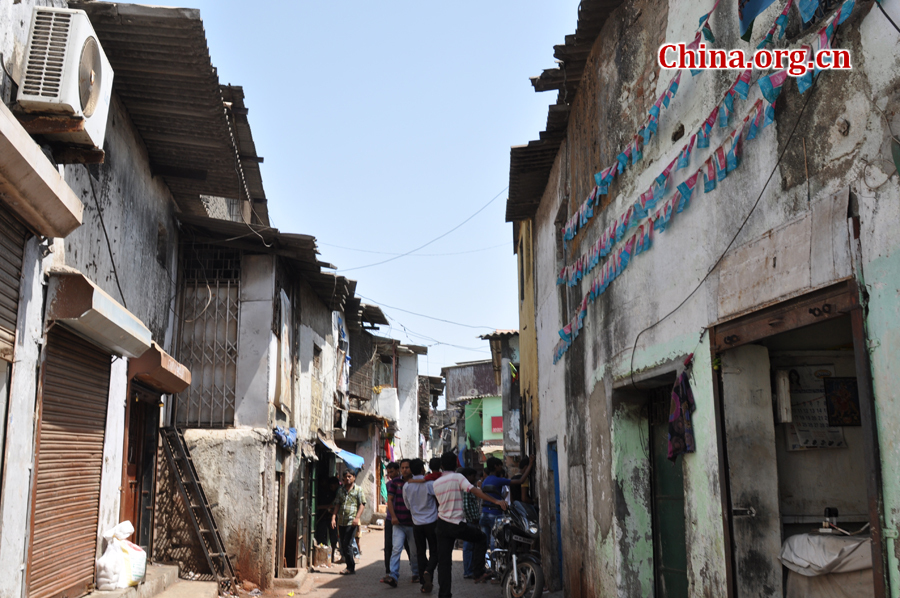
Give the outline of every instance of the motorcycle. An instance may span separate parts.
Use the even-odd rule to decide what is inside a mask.
[[[542,595],[544,587],[544,576],[537,544],[539,536],[538,514],[531,504],[514,501],[506,513],[497,519],[492,530],[495,548],[490,551],[491,571],[500,580],[504,598],[538,598]]]

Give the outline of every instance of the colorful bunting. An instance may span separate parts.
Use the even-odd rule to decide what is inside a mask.
[[[798,7],[801,18],[804,24],[811,22],[819,5],[819,0],[798,0]]]
[[[691,153],[694,145],[697,139],[697,134],[693,134],[686,145],[682,149],[677,160],[676,171],[685,168],[689,165]]]
[[[788,78],[787,70],[785,69],[763,77],[759,79],[759,86],[763,96],[769,103],[774,103],[777,98],[780,94],[783,87],[784,81]]]

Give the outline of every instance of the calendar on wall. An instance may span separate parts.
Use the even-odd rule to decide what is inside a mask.
[[[791,368],[789,372],[792,423],[788,427],[788,451],[847,448],[842,427],[829,426],[828,409],[825,393],[825,379],[835,377],[834,365],[819,365],[815,366],[799,366]]]

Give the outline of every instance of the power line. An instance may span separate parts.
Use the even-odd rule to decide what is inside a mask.
[[[480,252],[501,247],[508,247],[510,243],[503,243],[491,246],[467,251],[444,253],[418,254],[408,254],[412,257],[436,257],[462,255]],[[399,257],[405,255],[400,253],[369,250],[338,245],[321,242],[317,242],[320,245],[364,253],[386,255]]]
[[[379,262],[341,270],[345,272],[372,267],[388,263],[409,255],[414,253],[422,249],[447,236],[460,228],[484,210],[505,192],[508,188],[508,186],[503,189],[489,201],[474,213],[459,224],[441,235],[414,249]]]
[[[356,296],[367,300],[381,307],[385,307],[413,315],[433,320],[473,329],[481,329],[496,330],[496,327],[486,326],[480,326],[464,324],[423,314],[418,313],[385,304],[357,293]]]

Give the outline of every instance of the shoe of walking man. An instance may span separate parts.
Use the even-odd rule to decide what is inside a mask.
[[[488,577],[485,571],[486,536],[479,528],[466,522],[463,504],[463,494],[469,492],[486,502],[495,504],[503,510],[507,508],[506,502],[487,495],[454,470],[457,464],[457,455],[451,452],[442,454],[442,476],[433,482],[434,492],[439,506],[437,527],[439,598],[452,598],[452,552],[456,539],[473,542],[473,566],[476,580],[482,581]]]
[[[404,501],[402,491],[406,482],[412,478],[409,459],[405,459],[400,462],[400,477],[393,479],[388,485],[388,510],[392,523],[392,542],[391,569],[390,574],[384,577],[382,581],[393,587],[397,586],[400,570],[400,558],[405,544],[409,543],[410,549],[409,561],[414,583],[419,581],[418,575],[419,573],[414,540],[412,516]]]
[[[436,528],[438,516],[438,509],[432,482],[426,482],[424,474],[424,462],[420,459],[415,459],[410,462],[412,477],[403,487],[404,502],[410,511],[413,521],[413,532],[415,543],[422,594],[432,592],[434,575],[438,562]]]
[[[355,574],[355,563],[352,548],[360,521],[360,515],[366,503],[362,490],[355,484],[356,474],[349,470],[343,472],[342,480],[343,484],[338,490],[337,495],[334,501],[332,520],[332,528],[337,528],[339,533],[339,540],[341,553],[346,564],[346,570],[340,571],[342,575]]]

